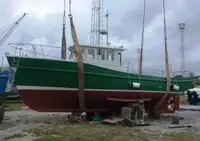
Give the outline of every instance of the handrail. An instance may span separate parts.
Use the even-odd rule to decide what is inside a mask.
[[[53,48],[62,48],[60,47],[49,45],[36,44],[26,43],[8,43],[9,46],[14,47],[11,45],[24,45],[22,46],[26,45],[39,46]]]
[[[39,58],[43,57],[44,58],[49,58],[61,60],[61,57],[52,55],[45,54],[43,50],[40,51],[42,52],[38,52],[38,49],[35,53],[32,49],[33,48],[28,49],[28,47],[34,47],[43,49],[43,47],[59,49],[61,48],[59,47],[48,45],[33,44],[29,43],[9,43],[9,46],[16,49],[21,50],[24,54],[20,53],[22,54],[18,56],[26,56],[27,53],[25,52],[31,53],[28,55],[30,55],[29,57]],[[119,65],[111,63],[105,63],[100,61],[98,62],[88,60],[84,60],[84,63],[88,63],[94,65],[110,66],[114,66],[112,67],[115,68],[127,69],[128,65],[129,64]],[[143,68],[143,75],[157,76],[164,77],[165,75],[165,70],[159,69],[153,69]],[[129,69],[129,73],[139,74],[138,73],[137,68],[130,64]],[[181,71],[174,71],[171,73],[171,77],[173,77],[178,76],[183,74],[183,72]],[[189,76],[190,71],[184,71],[185,75],[183,76]],[[34,52],[37,56],[31,56]],[[76,63],[76,60],[72,60],[70,61],[75,61]]]

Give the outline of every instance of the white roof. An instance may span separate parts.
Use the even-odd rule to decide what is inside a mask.
[[[108,49],[117,50],[124,51],[128,49],[124,49],[123,46],[117,46],[119,47],[115,46],[99,46],[85,45],[80,45],[80,47],[84,47],[93,48],[99,48]],[[70,50],[74,45],[73,45],[68,48]]]

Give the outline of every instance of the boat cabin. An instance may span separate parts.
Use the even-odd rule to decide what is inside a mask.
[[[123,46],[117,47],[108,46],[106,47],[97,46],[85,45],[80,45],[81,50],[84,61],[89,62],[93,62],[106,63],[111,63],[117,65],[121,65],[122,63],[122,52],[126,50],[126,49],[123,48]],[[70,52],[73,50],[74,45],[68,48]],[[75,59],[75,56],[73,56],[72,59]]]

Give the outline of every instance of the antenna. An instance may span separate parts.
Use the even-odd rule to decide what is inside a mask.
[[[103,4],[104,6],[103,0],[92,0],[92,14],[91,25],[91,29],[90,44],[94,46],[96,45],[100,46],[103,45],[104,37],[104,35],[107,35],[107,31],[104,28],[104,15]]]
[[[184,76],[185,66],[185,52],[184,37],[185,24],[186,25],[185,23],[179,23],[178,26],[180,33],[180,45],[181,59],[181,63],[180,70],[182,74],[182,76]]]
[[[108,32],[109,34],[108,27],[109,29],[108,24],[108,17],[110,14],[107,9],[107,12],[105,16],[106,17],[106,21],[107,25],[106,24],[107,28],[107,41],[106,39],[107,46],[109,46],[109,42],[108,37],[109,39]]]

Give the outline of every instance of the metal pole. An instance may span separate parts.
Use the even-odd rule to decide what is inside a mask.
[[[97,1],[99,2],[98,9],[99,10],[98,13],[98,44],[100,47],[100,36],[101,38],[100,32],[101,28],[100,30],[101,26],[101,0]]]
[[[3,66],[3,65],[4,61],[3,63],[4,59],[2,55],[2,68]]]
[[[183,76],[184,76],[185,66],[185,59],[184,44],[184,35],[185,23],[179,23],[178,25],[180,32],[180,41],[181,45],[180,43],[181,47],[181,65],[180,69]]]
[[[107,47],[109,44],[109,39],[108,41],[109,35],[108,27],[109,29],[108,24],[108,17],[110,14],[107,9],[106,17],[105,15],[107,22]]]

